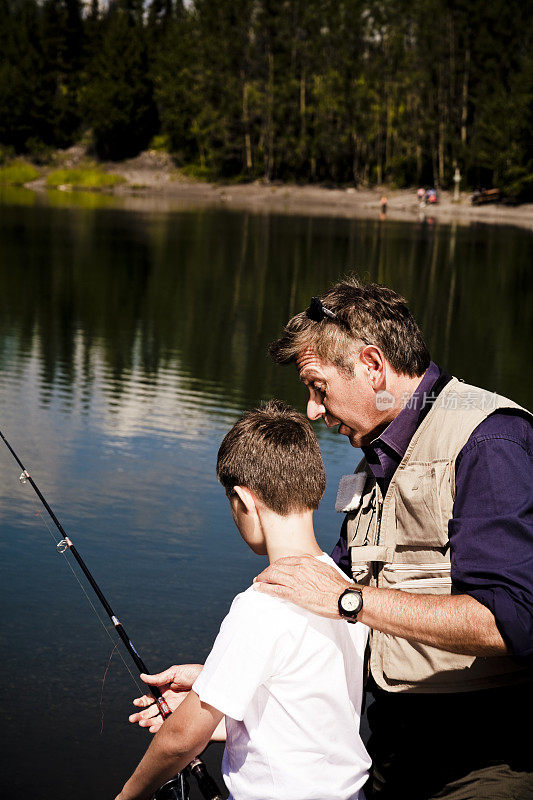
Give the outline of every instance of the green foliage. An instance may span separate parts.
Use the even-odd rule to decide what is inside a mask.
[[[158,134],[151,139],[150,145],[150,149],[160,152],[168,153],[170,149],[170,142],[168,136],[164,134]]]
[[[25,151],[28,140],[36,136],[47,143],[52,137],[48,110],[52,101],[53,89],[46,73],[40,28],[40,10],[34,0],[0,0],[0,30],[2,30],[2,56],[0,60],[0,142],[4,145],[12,145],[18,153]]]
[[[39,149],[37,143],[53,146],[66,146],[72,143],[80,124],[77,96],[81,75],[81,62],[78,54],[81,50],[83,34],[80,0],[45,0],[41,5],[34,0],[0,0],[0,28],[2,32],[2,58],[0,62],[0,142],[14,146],[18,152],[28,152],[33,144],[33,149]]]
[[[70,169],[64,168],[56,170],[47,176],[46,182],[49,187],[68,186],[81,189],[100,189],[112,187],[124,182],[124,178],[116,174],[105,172],[99,168],[94,166],[79,167],[81,168]]]
[[[209,181],[216,177],[210,168],[205,165],[194,163],[185,165],[181,170],[181,173],[187,177],[202,181]]]
[[[21,186],[38,178],[39,174],[38,170],[32,165],[20,160],[16,160],[0,167],[0,184],[4,185]]]
[[[51,91],[50,122],[53,133],[53,142],[62,147],[70,146],[79,131],[81,120],[81,111],[79,107],[79,93],[81,82],[82,57],[84,42],[81,0],[44,0],[42,7],[41,32],[43,47],[43,55]]]
[[[88,66],[88,79],[82,93],[82,105],[86,120],[93,130],[96,154],[101,158],[116,160],[135,155],[148,144],[157,129],[157,114],[153,99],[152,85],[148,72],[148,59],[141,12],[134,3],[125,0],[110,7],[109,17],[98,48]]]
[[[3,165],[13,160],[15,154],[12,146],[5,146],[0,145],[0,165]]]
[[[1,57],[0,64],[0,145],[46,157],[47,147],[66,147],[88,130],[97,156],[113,160],[133,156],[151,144],[168,151],[192,175],[226,180],[263,178],[362,184],[388,182],[398,185],[450,185],[456,165],[469,185],[497,185],[521,197],[528,196],[533,162],[533,19],[526,4],[517,0],[488,0],[484,4],[463,0],[198,0],[185,4],[180,0],[114,0],[82,6],[82,0],[0,0]]]
[[[504,191],[510,196],[522,201],[533,201],[533,162],[523,167],[517,166],[508,168],[503,185]]]

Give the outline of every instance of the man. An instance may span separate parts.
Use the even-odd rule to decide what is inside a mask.
[[[281,339],[270,347],[277,363],[295,363],[309,392],[308,417],[338,428],[354,447],[362,447],[365,455],[354,476],[341,482],[338,507],[347,514],[334,557],[357,582],[360,609],[357,618],[372,629],[369,664],[370,686],[375,700],[368,713],[372,734],[368,749],[374,761],[373,795],[380,798],[533,798],[532,761],[519,723],[518,708],[527,715],[532,709],[533,625],[533,549],[531,456],[533,449],[532,416],[510,401],[453,379],[431,362],[421,335],[403,299],[389,289],[349,279],[332,288],[289,322]],[[258,588],[325,616],[339,616],[339,597],[351,585],[305,558],[278,561],[257,578]]]
[[[324,617],[354,616],[371,628],[368,687],[374,700],[367,713],[372,733],[368,748],[373,759],[373,781],[366,794],[382,799],[475,798],[533,798],[530,747],[520,723],[519,711],[527,721],[532,711],[533,611],[533,548],[531,456],[533,441],[532,416],[509,400],[457,381],[434,364],[404,300],[388,288],[347,279],[332,288],[289,322],[281,339],[270,347],[277,363],[295,363],[309,392],[308,417],[338,428],[354,447],[362,447],[365,457],[353,475],[342,479],[337,506],[346,515],[334,558],[356,585],[309,558],[280,559],[257,577],[257,589],[293,602]],[[161,683],[173,680],[172,689],[186,686],[186,672],[175,668],[160,676]],[[154,712],[144,711],[146,725]]]

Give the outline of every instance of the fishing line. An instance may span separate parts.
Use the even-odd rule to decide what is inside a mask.
[[[72,575],[78,584],[87,601],[111,642],[113,646],[113,651],[118,648],[118,644],[96,608],[74,568],[68,555],[68,546],[60,550],[63,540],[59,540],[50,526],[47,520],[43,515],[42,510],[39,509],[34,515],[39,517],[47,529],[54,543],[59,554],[62,555],[71,572]],[[136,688],[141,694],[145,694],[145,688],[141,685],[125,659],[120,649],[118,649],[118,654],[123,664],[130,676]]]
[[[111,663],[114,653],[118,649],[119,642],[117,641],[114,646],[109,657],[108,661],[103,677],[101,686],[100,701],[101,722],[100,735],[102,734],[104,726],[104,717],[103,700],[104,688],[106,679]]]
[[[125,659],[119,648],[119,641],[115,641],[103,619],[101,617],[73,567],[67,555],[68,548],[61,549],[62,541],[58,539],[44,516],[41,509],[38,509],[34,515],[39,517],[48,531],[54,543],[59,554],[61,554],[69,568],[72,575],[75,579],[98,620],[113,645],[104,673],[102,680],[100,694],[100,712],[101,718],[100,735],[102,734],[104,726],[104,716],[103,697],[106,678],[109,670],[114,653],[117,651],[124,667],[125,667],[138,691],[143,695],[145,690],[140,684]]]
[[[112,623],[117,634],[140,672],[149,674],[149,671],[127,634],[121,622],[116,616],[81,556],[63,528],[57,517],[16,453],[0,429],[0,436],[22,470],[19,480],[23,484],[29,482],[62,537],[59,543],[46,524],[46,526],[52,536],[57,549],[63,555],[68,549],[82,571]],[[190,773],[194,776],[205,800],[222,800],[219,789],[207,771],[205,765],[199,758],[195,758],[182,772],[162,786],[155,795],[160,800],[186,800],[188,796],[186,775]],[[154,698],[162,718],[166,719],[172,713],[158,686],[148,684],[147,687]],[[66,560],[102,625],[111,638],[106,626],[102,622],[70,562]],[[128,668],[129,672],[138,687],[137,682]]]

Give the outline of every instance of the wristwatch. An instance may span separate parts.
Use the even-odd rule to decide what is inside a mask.
[[[363,607],[363,596],[361,590],[348,588],[340,596],[338,600],[338,607],[340,616],[349,622],[354,623],[357,621],[357,617]]]

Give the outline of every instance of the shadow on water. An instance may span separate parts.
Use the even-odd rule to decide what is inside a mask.
[[[46,204],[32,194],[3,192],[0,219],[0,424],[86,559],[149,665],[155,670],[174,662],[203,660],[231,600],[264,565],[246,549],[235,533],[213,471],[219,442],[241,409],[276,395],[303,409],[305,394],[291,369],[278,369],[266,358],[266,347],[292,315],[343,274],[354,269],[363,278],[385,283],[407,297],[435,358],[454,374],[531,406],[532,379],[528,370],[533,326],[533,236],[527,231],[507,227],[456,226],[243,213],[210,209],[177,213],[123,212],[111,198],[80,198],[56,192]],[[116,653],[101,687],[113,646],[59,557],[39,516],[38,504],[17,481],[18,470],[7,452],[0,451],[1,593],[5,625],[1,644],[4,723],[3,782],[9,792],[35,792],[61,800],[111,796],[146,745],[146,733],[125,724],[131,697],[138,693]],[[316,520],[323,549],[333,546],[340,523],[332,508],[339,476],[352,470],[358,454],[331,432],[317,426],[328,474],[328,490]]]

